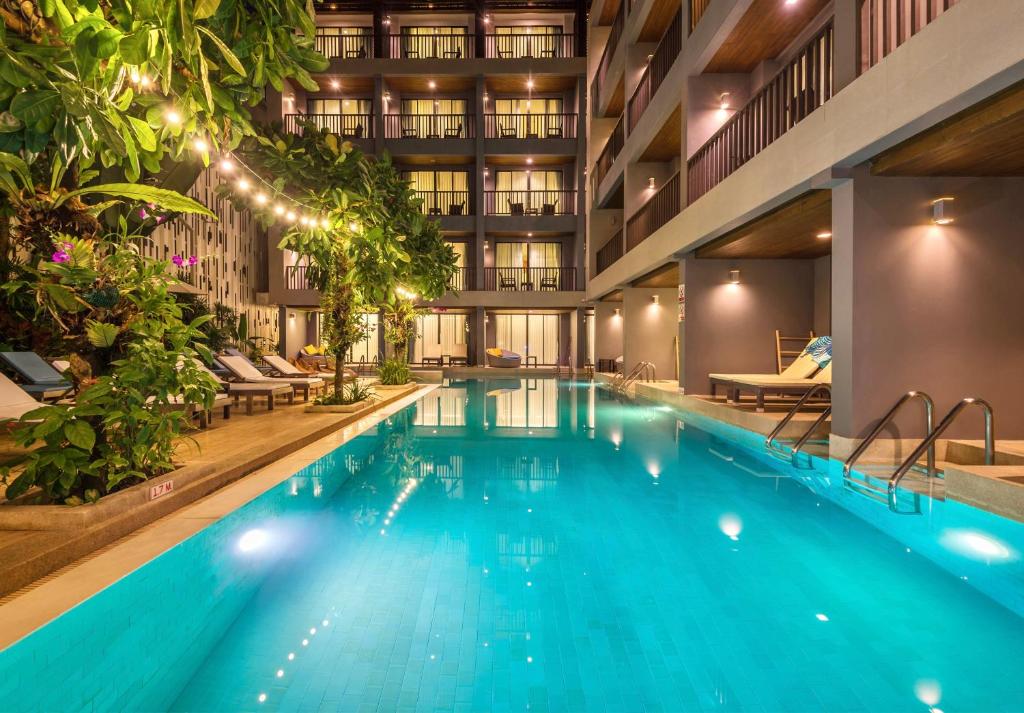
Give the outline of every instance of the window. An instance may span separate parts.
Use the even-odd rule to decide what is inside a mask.
[[[495,49],[499,58],[550,57],[561,56],[560,49],[563,30],[562,26],[535,26],[517,25],[515,26],[499,26],[495,28]]]
[[[414,361],[421,362],[423,357],[434,358],[445,356],[467,356],[468,318],[463,314],[427,314],[416,317],[416,337],[414,347]]]
[[[467,134],[466,99],[431,99],[424,98],[420,99],[402,99],[400,122],[401,138],[464,138]]]
[[[402,57],[413,58],[463,58],[469,56],[466,27],[414,27],[401,27],[399,39],[399,49]]]
[[[372,28],[366,27],[317,27],[316,32],[316,48],[329,58],[364,58],[372,56]]]
[[[528,356],[536,356],[539,364],[553,365],[559,363],[559,341],[561,316],[557,314],[495,314],[494,318],[495,322],[495,346],[521,355],[524,359]]]
[[[423,201],[422,211],[429,215],[467,215],[468,196],[468,173],[464,171],[442,171],[408,171],[403,173],[404,178],[409,181],[412,187]]]

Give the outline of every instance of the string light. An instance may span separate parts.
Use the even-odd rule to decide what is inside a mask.
[[[283,216],[285,212],[284,207],[280,204],[276,204],[273,209],[274,214],[278,216]]]
[[[202,137],[198,137],[193,140],[192,145],[194,149],[199,152],[206,153],[209,149],[209,145]]]
[[[168,108],[165,112],[164,116],[165,120],[169,125],[176,126],[182,124],[182,116],[175,108]]]

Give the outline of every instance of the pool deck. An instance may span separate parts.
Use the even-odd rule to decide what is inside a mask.
[[[341,437],[339,443],[368,428],[381,413],[392,413],[396,403],[407,404],[435,386],[420,386],[411,394],[398,392],[386,395],[377,409],[368,413],[302,413],[307,404],[279,405],[273,411],[261,410],[250,416],[236,414],[226,421],[218,415],[209,429],[192,432],[180,441],[176,459],[182,463],[182,468],[133,489],[107,497],[98,505],[67,508],[56,506],[0,506],[0,594],[0,604],[18,593],[23,587],[34,586],[53,573],[79,561],[177,511],[266,466],[290,462],[291,455],[326,437]],[[173,491],[155,500],[149,492],[150,485],[174,480]]]

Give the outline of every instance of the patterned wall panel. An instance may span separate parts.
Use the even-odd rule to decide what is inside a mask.
[[[218,302],[247,315],[251,335],[266,337],[276,344],[279,338],[277,306],[261,306],[256,303],[256,293],[267,291],[267,242],[266,231],[249,212],[236,210],[228,200],[217,195],[214,188],[222,181],[216,168],[211,167],[200,176],[189,195],[213,210],[218,220],[195,215],[180,216],[154,232],[144,251],[156,258],[168,260],[174,255],[196,256],[200,259],[196,266],[181,268],[181,277],[205,295],[211,307]]]

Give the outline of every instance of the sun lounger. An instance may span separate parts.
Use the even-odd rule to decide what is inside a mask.
[[[289,378],[289,377],[322,378],[329,383],[333,383],[336,378],[334,372],[326,372],[318,373],[314,375],[303,371],[283,358],[277,355],[265,355],[263,359],[276,373],[282,377]],[[343,382],[351,382],[357,378],[356,373],[350,369],[345,368],[343,378]]]
[[[27,351],[14,351],[10,352],[0,352],[0,358],[24,380],[23,389],[38,399],[42,400],[59,398],[66,395],[73,389],[73,385],[58,371],[35,352]]]
[[[289,384],[272,384],[228,382],[224,380],[199,360],[195,360],[198,365],[213,377],[237,406],[240,399],[244,397],[246,402],[246,415],[252,415],[254,398],[267,398],[268,410],[274,410],[275,396],[282,395],[287,396],[290,404],[294,402],[295,389]]]
[[[789,365],[780,374],[733,373],[735,374],[713,373],[709,374],[711,396],[716,397],[717,386],[724,386],[727,390],[730,385],[738,380],[765,380],[780,379],[786,381],[792,381],[810,378],[818,371],[820,367],[817,361],[808,352],[805,347],[804,351]],[[812,339],[808,342],[808,346],[816,340]]]
[[[247,383],[270,384],[289,384],[297,393],[301,391],[305,401],[309,401],[310,393],[315,393],[323,388],[325,382],[320,377],[271,377],[263,375],[247,358],[235,356],[220,356],[219,360],[236,378]]]
[[[0,373],[0,422],[4,422],[18,420],[26,413],[42,406],[28,393],[2,373]]]
[[[734,379],[730,385],[730,400],[739,401],[740,392],[751,392],[755,395],[757,411],[764,412],[765,394],[802,396],[817,385],[831,385],[831,362],[811,378],[799,379],[785,379],[778,375],[757,376],[747,379]]]

